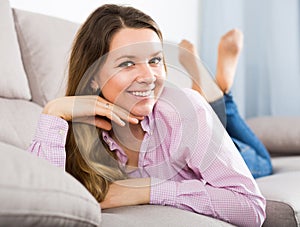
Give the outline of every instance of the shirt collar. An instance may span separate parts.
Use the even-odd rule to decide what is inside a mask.
[[[109,134],[109,132],[108,131],[104,131],[103,129],[102,135],[103,139],[105,142],[109,147],[111,151],[118,149],[118,145],[116,143]]]
[[[154,119],[153,110],[149,115],[144,117],[144,118],[141,122],[142,129],[147,133],[150,134],[151,130],[153,129]]]

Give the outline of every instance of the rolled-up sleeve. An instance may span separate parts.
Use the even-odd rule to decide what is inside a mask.
[[[45,114],[41,114],[39,119],[38,124],[35,135],[27,151],[35,155],[48,161],[52,164],[59,167],[65,169],[66,157],[65,147],[68,129],[68,125],[67,121],[57,117]]]

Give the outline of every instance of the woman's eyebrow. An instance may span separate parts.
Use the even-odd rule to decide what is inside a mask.
[[[124,58],[129,59],[133,59],[137,58],[137,56],[131,55],[123,55],[119,57],[114,60],[117,61]],[[155,56],[160,54],[164,51],[160,50],[150,55],[148,55],[152,57]]]
[[[162,52],[164,51],[160,50],[154,53],[155,54],[150,55],[151,57],[156,56],[160,54],[162,54]]]
[[[129,55],[123,55],[119,57],[114,60],[117,61],[124,58],[131,59],[137,58],[135,57],[137,56]]]

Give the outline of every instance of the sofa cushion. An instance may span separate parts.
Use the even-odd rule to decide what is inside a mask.
[[[175,208],[166,206],[150,205],[141,205],[139,206],[134,206],[115,208],[111,209],[103,210],[102,217],[102,227],[141,227],[139,226],[148,227],[161,227],[170,226],[174,227],[189,226],[196,226],[225,227],[234,226],[230,224],[207,216],[198,214],[188,211],[182,210]]]
[[[299,155],[297,156],[286,156],[276,157],[272,157],[273,171],[274,174],[279,174],[284,173],[297,171],[300,172],[300,164],[299,166],[300,161],[300,157]]]
[[[69,54],[74,37],[79,25],[65,20],[30,12],[14,9],[14,13],[15,23],[20,45],[26,72],[27,73],[32,95],[32,100],[42,106],[43,106],[49,101],[57,97],[64,95],[65,91],[67,64]]]
[[[99,226],[101,219],[101,212],[99,204],[94,198],[77,180],[61,169],[50,164],[46,161],[41,159],[15,147],[0,142],[0,149],[1,161],[0,170],[2,174],[0,174],[0,220],[1,226],[41,226],[45,227],[50,226]]]
[[[37,126],[37,122],[42,109],[39,105],[35,104],[35,103],[24,100],[16,100],[0,98],[0,123],[1,127],[0,136],[0,141],[10,144],[23,149],[27,149],[29,146],[35,132]]]
[[[0,97],[10,98],[25,99],[30,100],[31,96],[26,75],[24,70],[20,51],[16,33],[14,26],[13,18],[11,9],[8,0],[0,0],[0,29],[1,33],[0,38],[0,60]]]
[[[267,117],[261,117],[249,119],[248,118],[247,122],[250,127],[254,132],[261,140],[272,155],[287,155],[300,154],[300,117],[279,117],[274,116],[274,117],[269,116]]]

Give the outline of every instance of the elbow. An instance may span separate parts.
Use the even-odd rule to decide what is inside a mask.
[[[239,204],[241,205],[239,210],[233,217],[229,222],[237,226],[252,227],[260,227],[264,223],[266,216],[266,201],[263,197],[259,197],[254,200],[250,200],[245,204]]]
[[[266,200],[263,196],[262,199],[262,203],[259,207],[259,211],[257,211],[258,222],[259,226],[263,226],[262,225],[264,222],[266,218]]]
[[[252,218],[249,218],[249,223],[248,223],[244,226],[262,226],[263,222],[264,223],[266,216],[266,200],[265,198],[261,196],[260,198],[256,200],[249,206],[249,210],[245,212],[248,212],[248,214],[251,214]]]

